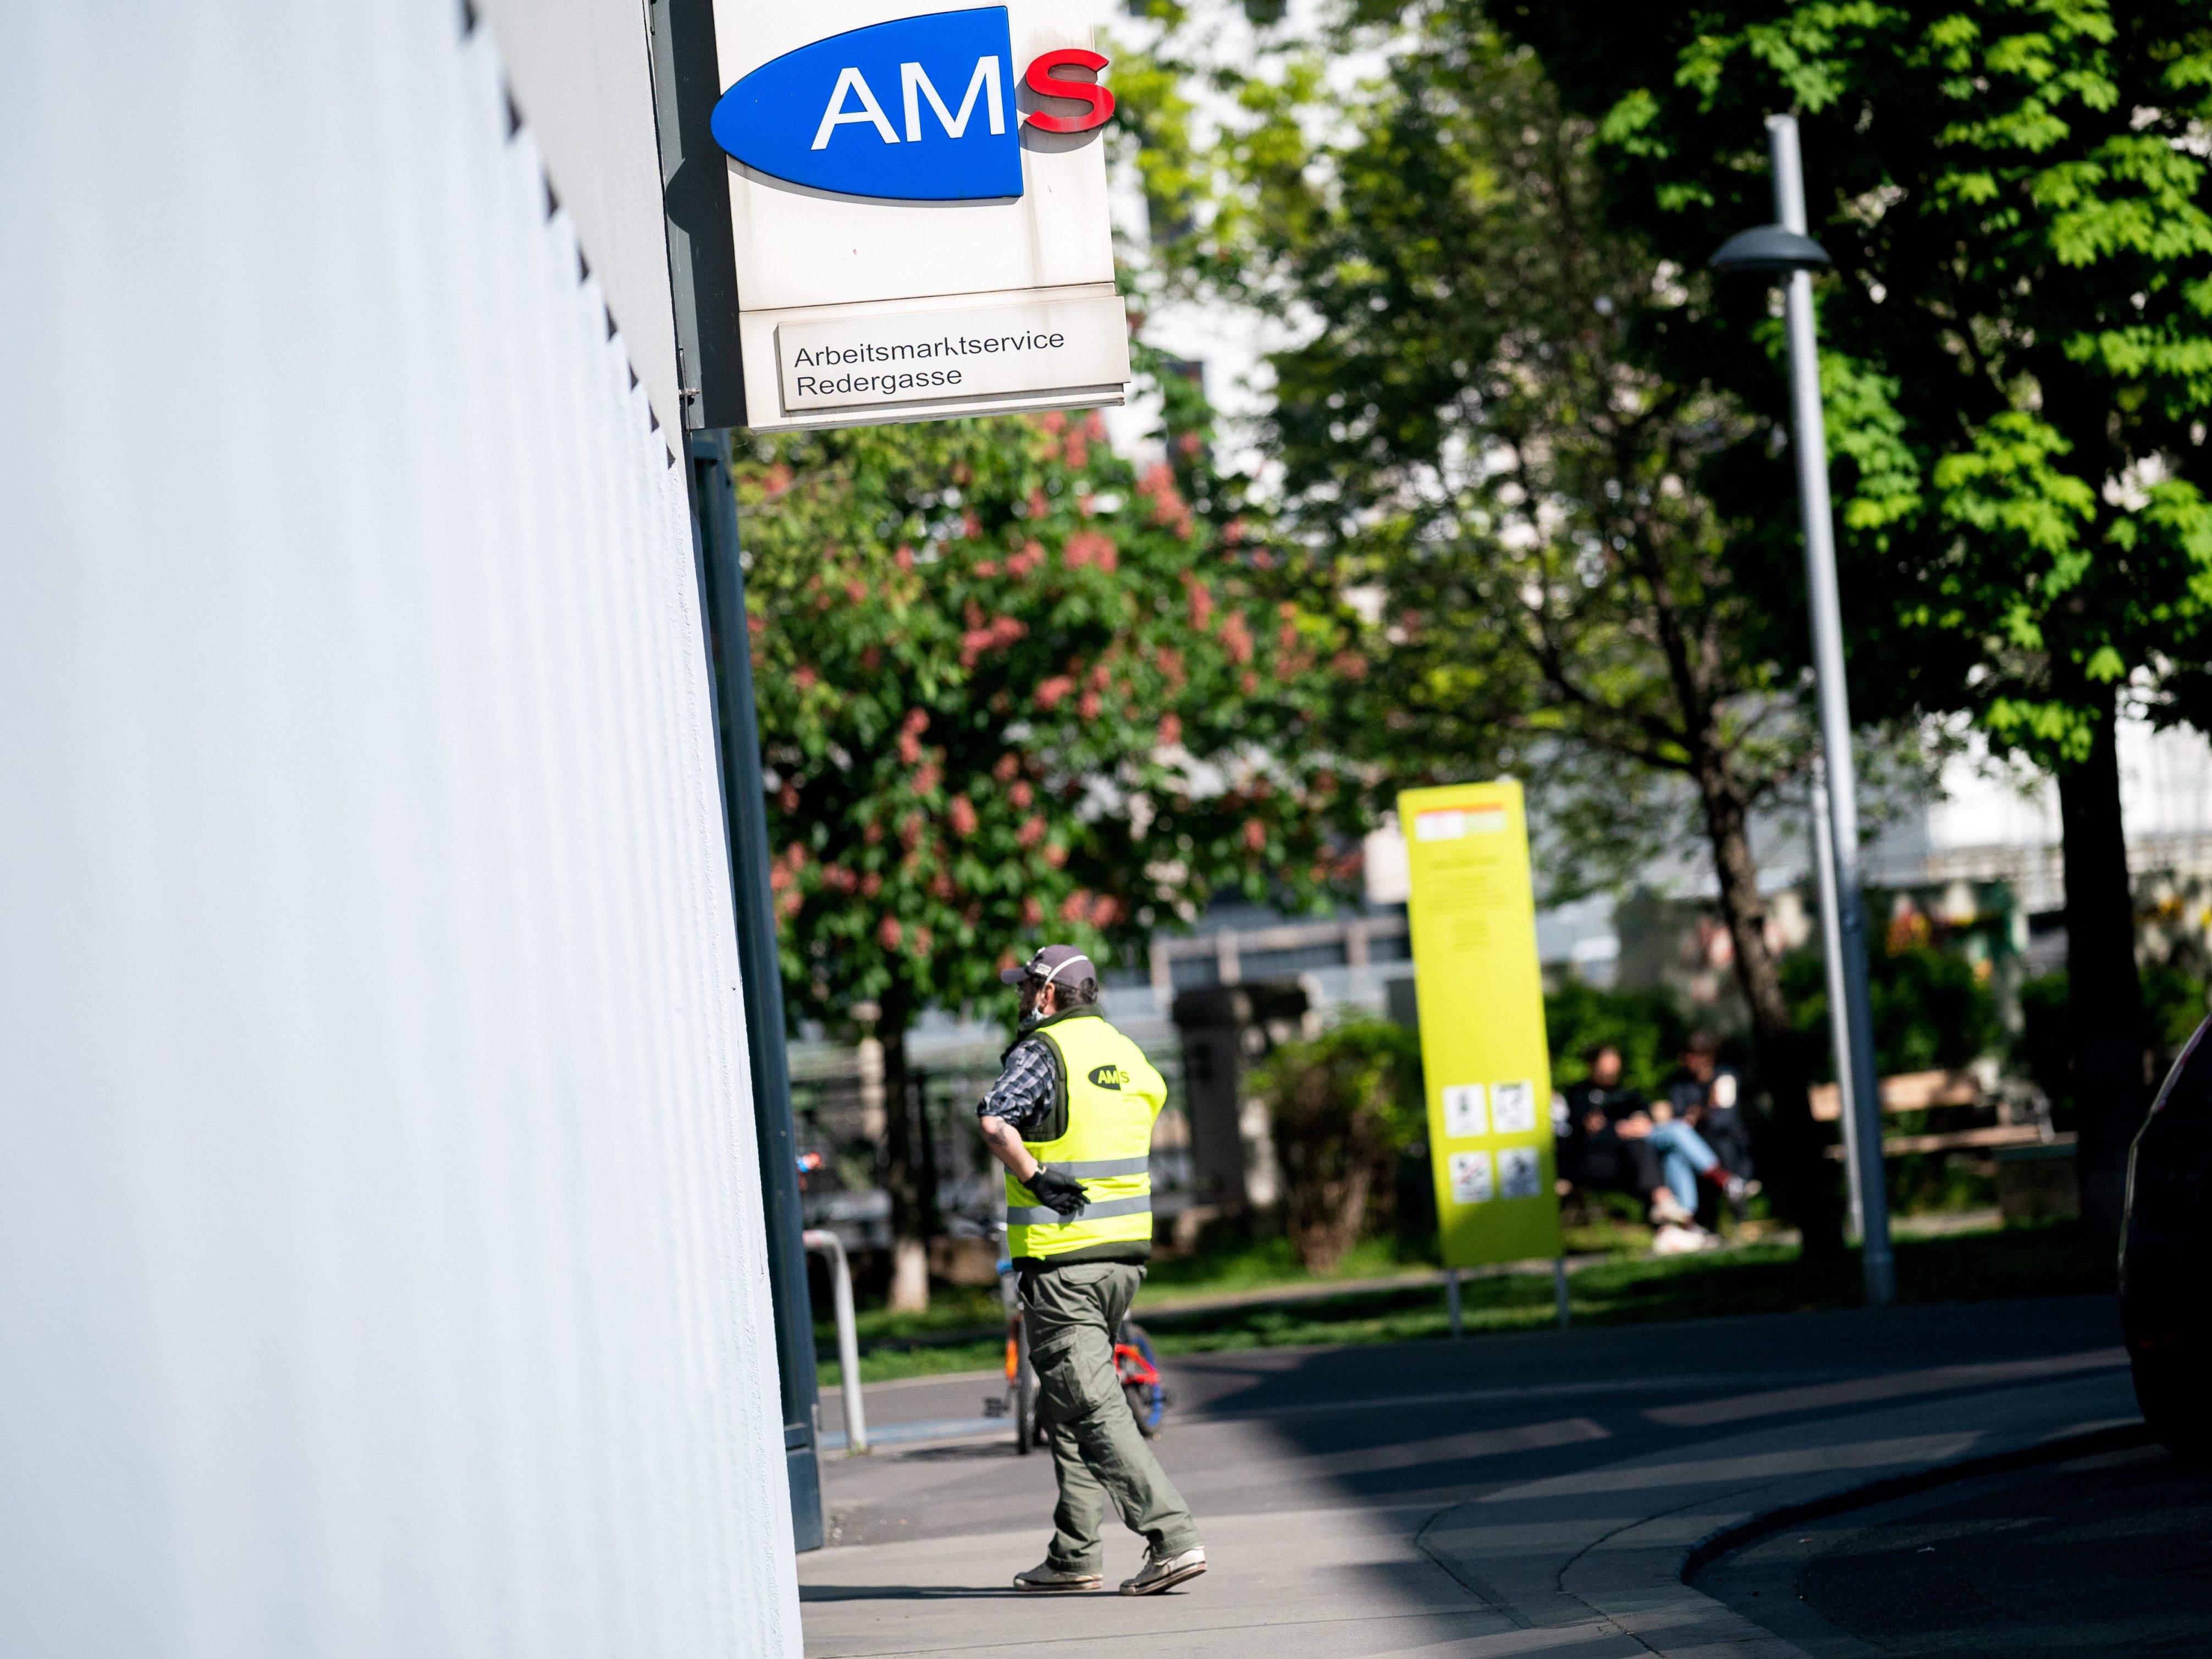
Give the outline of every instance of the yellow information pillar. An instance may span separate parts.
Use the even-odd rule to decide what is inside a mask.
[[[1406,792],[1398,800],[1412,873],[1409,908],[1428,1114],[1443,1263],[1449,1268],[1561,1255],[1548,1059],[1523,797],[1520,786],[1510,781]]]

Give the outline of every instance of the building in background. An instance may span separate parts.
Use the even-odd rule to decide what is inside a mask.
[[[608,0],[386,0],[377,4],[85,3],[0,11],[0,1649],[11,1656],[791,1655],[799,1650],[792,1531],[710,687],[700,623],[643,8]]]

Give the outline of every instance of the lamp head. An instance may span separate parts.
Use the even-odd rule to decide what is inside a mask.
[[[1743,231],[1729,238],[1708,262],[1712,269],[1724,274],[1737,272],[1784,273],[1828,266],[1832,263],[1823,247],[1810,238],[1775,223]]]

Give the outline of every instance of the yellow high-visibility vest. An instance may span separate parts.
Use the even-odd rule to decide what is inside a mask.
[[[1083,1182],[1087,1200],[1084,1208],[1064,1218],[1006,1172],[1009,1255],[1018,1261],[1143,1260],[1149,1256],[1152,1233],[1149,1152],[1153,1123],[1164,1102],[1165,1082],[1135,1043],[1091,1010],[1080,1009],[1052,1017],[1032,1029],[1052,1049],[1055,1072],[1054,1109],[1045,1123],[1032,1127],[1024,1142],[1036,1161]]]

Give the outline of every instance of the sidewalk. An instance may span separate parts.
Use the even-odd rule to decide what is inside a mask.
[[[1198,1659],[1414,1654],[1431,1659],[1544,1652],[1595,1659],[1645,1654],[1781,1656],[1796,1651],[1681,1582],[1691,1553],[1773,1512],[1842,1501],[1849,1492],[2133,1422],[2136,1415],[2122,1354],[2110,1343],[2109,1300],[1705,1322],[1700,1326],[1422,1345],[1356,1355],[1344,1351],[1266,1358],[1325,1391],[1273,1407],[1284,1373],[1231,1355],[1192,1379],[1193,1409],[1162,1443],[1161,1456],[1200,1514],[1213,1570],[1184,1592],[1157,1598],[1017,1596],[1006,1580],[1037,1559],[1052,1499],[1049,1467],[996,1443],[921,1449],[824,1466],[842,1535],[866,1541],[800,1558],[808,1652],[825,1659],[879,1654],[1170,1652]],[[1108,1541],[1109,1585],[1136,1568],[1138,1544],[1124,1534]]]
[[[2071,1357],[2041,1386],[1993,1395],[1975,1392],[1853,1416],[1820,1432],[1797,1427],[1758,1430],[1700,1445],[1692,1457],[1667,1452],[1486,1495],[1436,1516],[1419,1534],[1424,1552],[1495,1609],[1527,1628],[1583,1628],[1595,1622],[1634,1637],[1654,1654],[1788,1655],[1797,1651],[1683,1582],[1692,1564],[1790,1514],[1817,1513],[1852,1499],[2029,1455],[2138,1421],[2117,1351]]]

